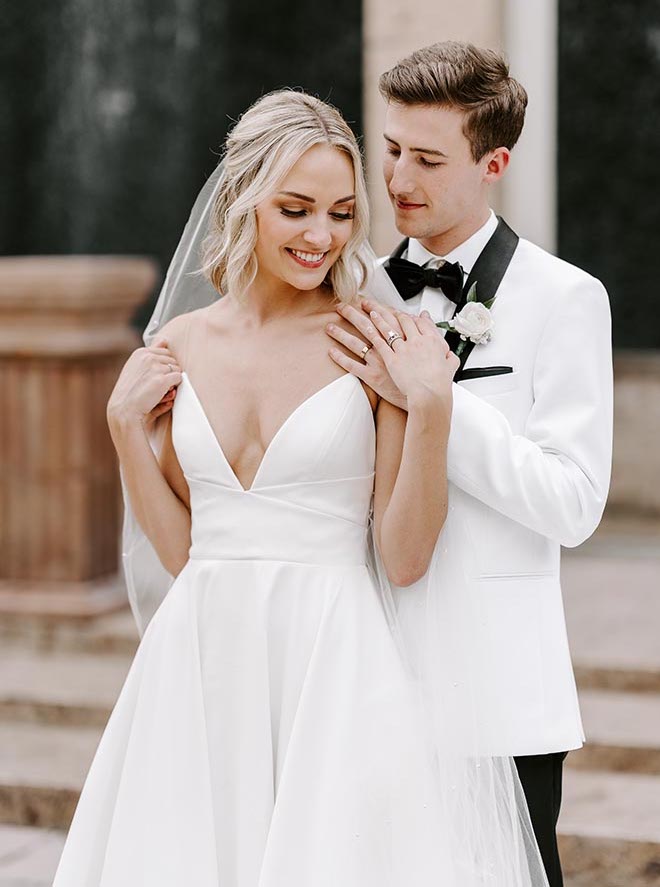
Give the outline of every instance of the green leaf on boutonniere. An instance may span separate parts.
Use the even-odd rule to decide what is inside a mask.
[[[475,281],[470,288],[468,292],[466,302],[474,302],[478,301],[477,292],[476,293],[477,286],[477,282]]]
[[[486,308],[489,309],[492,307],[495,301],[495,296],[492,297],[492,298],[483,303]]]
[[[455,351],[456,356],[460,356],[465,348],[467,344],[467,338],[461,335]],[[456,332],[456,331],[452,324],[443,320],[442,322],[436,322],[435,325],[438,328],[447,330],[452,332]]]

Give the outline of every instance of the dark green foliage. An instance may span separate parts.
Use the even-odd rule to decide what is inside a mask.
[[[609,290],[613,312],[615,346],[629,348],[660,348],[660,283],[657,260],[660,237],[660,1],[651,0],[604,3],[599,0],[560,0],[559,84],[559,255],[601,278]]]
[[[338,105],[359,132],[361,107],[361,10],[352,0],[334,0],[332,10],[309,1],[294,3],[277,0],[60,0],[52,3],[23,0],[15,4],[5,0],[2,10],[3,47],[0,65],[2,200],[0,204],[0,239],[3,254],[69,253],[144,254],[155,256],[165,267],[176,244],[197,191],[214,166],[229,123],[262,93],[281,86],[299,86]]]

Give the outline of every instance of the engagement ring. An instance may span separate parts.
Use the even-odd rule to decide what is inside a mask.
[[[396,332],[391,330],[388,334],[386,340],[388,345],[392,348],[395,341],[399,339],[403,339],[402,335]]]

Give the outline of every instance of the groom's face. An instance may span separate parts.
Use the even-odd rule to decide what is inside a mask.
[[[452,107],[399,104],[391,102],[387,108],[384,133],[385,147],[383,170],[398,229],[403,235],[421,240],[432,250],[432,240],[471,223],[472,219],[480,215],[487,200],[484,176],[488,166],[488,154],[476,163],[472,157],[470,144],[463,131],[465,113]]]

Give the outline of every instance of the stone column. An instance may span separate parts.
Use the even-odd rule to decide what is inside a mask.
[[[119,257],[65,256],[0,258],[0,560],[0,612],[60,612],[87,615],[125,604],[125,594],[117,575],[120,508],[117,463],[105,419],[106,404],[122,363],[140,341],[130,326],[131,315],[152,290],[158,273],[151,260]]]
[[[558,18],[557,0],[504,0],[504,45],[512,76],[518,79],[528,92],[529,100],[523,132],[513,151],[511,164],[501,184],[503,215],[520,235],[553,253],[556,251],[557,203],[557,63]]]
[[[364,139],[370,202],[372,213],[371,240],[378,255],[390,252],[400,239],[393,222],[393,215],[382,177],[384,103],[378,91],[378,77],[415,49],[437,42],[451,39],[471,42],[481,46],[503,49],[502,17],[504,0],[465,0],[460,4],[442,0],[422,0],[412,5],[405,0],[390,0],[386,5],[378,0],[363,0],[363,17]],[[499,207],[500,198],[497,192],[493,198],[495,209]]]

